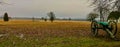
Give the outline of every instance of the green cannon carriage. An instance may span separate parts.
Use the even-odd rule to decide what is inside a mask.
[[[93,20],[91,24],[91,31],[93,36],[97,36],[98,35],[98,31],[99,29],[103,29],[105,32],[106,30],[106,32],[111,38],[115,38],[115,36],[117,32],[117,24],[114,20],[107,22],[100,22]]]

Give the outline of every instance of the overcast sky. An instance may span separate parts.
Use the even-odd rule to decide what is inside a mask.
[[[64,18],[65,17],[65,18],[72,17],[72,18],[86,18],[86,15],[92,11],[93,8],[89,6],[90,2],[88,0],[0,0],[5,2],[9,4],[2,4],[2,5],[0,5],[0,15],[3,15],[5,12],[8,12],[9,15],[10,17],[33,17],[34,16],[34,17],[46,17],[48,12],[53,11],[56,14],[56,17],[58,17],[58,18]],[[10,5],[7,5],[10,4]]]

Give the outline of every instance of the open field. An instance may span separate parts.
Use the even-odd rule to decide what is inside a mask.
[[[35,22],[25,20],[23,21],[19,20],[17,21],[12,21],[6,22],[0,21],[0,47],[119,47],[120,45],[120,41],[116,41],[112,40],[107,36],[105,32],[99,31],[99,35],[100,36],[96,37],[91,36],[90,27],[90,22],[80,21],[79,22],[75,21],[61,21],[63,22],[57,21],[52,23],[50,22],[37,21]],[[120,32],[119,32],[120,30],[118,30],[118,32],[116,36],[120,39]],[[120,29],[120,24],[118,24],[118,29]]]

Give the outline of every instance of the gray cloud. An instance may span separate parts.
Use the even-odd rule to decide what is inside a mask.
[[[92,12],[92,8],[89,7],[90,2],[89,4],[88,0],[4,0],[4,2],[11,4],[13,5],[1,5],[1,6],[0,10],[1,8],[0,14],[3,14],[4,12],[8,12],[11,17],[34,17],[32,16],[39,17],[43,17],[47,16],[46,13],[50,11],[56,12],[55,13],[57,18],[58,17],[66,17],[81,18],[86,18],[86,16],[91,10]]]

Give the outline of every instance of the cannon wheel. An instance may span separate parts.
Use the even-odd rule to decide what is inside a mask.
[[[107,24],[109,24],[110,31],[114,34],[112,35],[116,35],[117,31],[117,23],[115,21],[111,21]]]
[[[98,34],[98,28],[97,30],[98,26],[97,22],[92,22],[91,25],[91,32],[93,36],[97,36]]]

